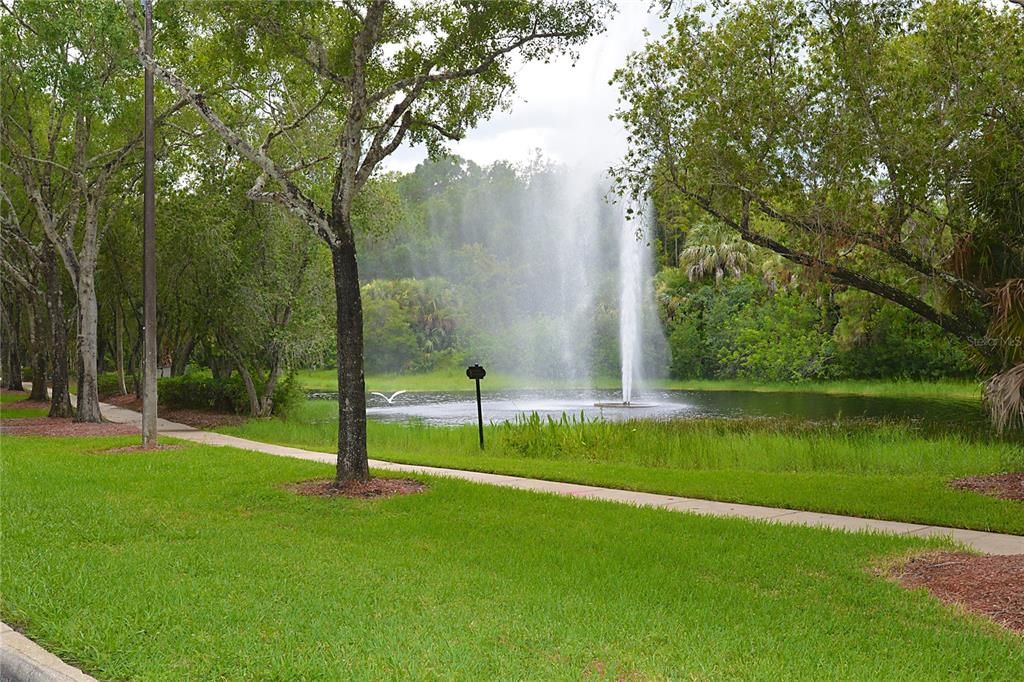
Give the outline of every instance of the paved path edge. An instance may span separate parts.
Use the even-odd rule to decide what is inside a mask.
[[[98,682],[93,678],[67,663],[4,623],[0,622],[0,682]]]
[[[369,464],[372,469],[454,478],[478,483],[567,496],[616,502],[677,512],[685,512],[722,517],[735,517],[776,524],[820,527],[849,532],[869,532],[924,537],[946,537],[957,543],[985,554],[1002,555],[1024,554],[1024,536],[915,523],[885,520],[784,508],[779,508],[643,492],[458,469],[406,464],[370,459]],[[158,434],[207,445],[231,447],[273,455],[329,463],[337,461],[332,454],[261,442],[199,429],[158,418]],[[101,402],[104,417],[112,422],[138,424],[141,430],[141,413]]]

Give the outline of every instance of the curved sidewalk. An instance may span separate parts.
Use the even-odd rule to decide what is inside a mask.
[[[640,492],[455,469],[403,464],[371,459],[369,463],[373,469],[450,477],[473,482],[553,494],[610,501],[680,512],[689,512],[724,517],[736,517],[782,524],[813,526],[849,531],[869,531],[910,536],[944,536],[982,553],[999,555],[1024,554],[1024,536],[830,514]],[[212,432],[203,431],[181,424],[159,419],[158,432],[175,438],[208,445],[226,446],[279,456],[290,457],[332,464],[336,461],[335,455],[285,446],[269,444]],[[141,424],[141,413],[101,402],[104,417],[113,422]]]

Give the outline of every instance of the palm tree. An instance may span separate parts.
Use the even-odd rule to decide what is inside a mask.
[[[995,426],[1000,431],[1013,427],[1024,428],[1024,278],[1014,278],[1005,281],[991,290],[993,294],[993,319],[988,331],[988,338],[997,345],[1003,369],[986,382],[985,393],[986,401]]]
[[[679,254],[679,267],[685,270],[690,281],[706,279],[713,275],[717,283],[725,276],[738,277],[754,269],[757,247],[743,240],[739,235],[719,222],[699,222],[686,233],[686,246]]]

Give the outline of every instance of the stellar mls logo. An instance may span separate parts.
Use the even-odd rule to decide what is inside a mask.
[[[1004,338],[982,337],[969,337],[967,340],[970,345],[978,348],[1011,347],[1016,348],[1024,346],[1024,338]]]

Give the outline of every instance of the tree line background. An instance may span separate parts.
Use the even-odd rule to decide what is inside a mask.
[[[630,132],[629,155],[616,173],[621,191],[652,196],[648,232],[657,261],[656,298],[670,354],[662,367],[666,376],[788,381],[853,378],[997,377],[989,386],[1006,424],[1024,415],[1024,15],[1011,5],[963,0],[861,2],[773,0],[762,3],[724,3],[711,15],[669,3],[667,35],[631,57],[615,77],[624,97],[619,115]],[[1,185],[3,374],[12,389],[25,377],[49,376],[54,414],[69,414],[68,378],[101,382],[105,391],[137,391],[141,345],[141,81],[134,34],[120,4],[98,0],[65,6],[27,0],[9,6],[0,18],[0,50],[3,54]],[[261,173],[170,88],[160,88],[158,104],[159,348],[168,373],[234,382],[231,404],[258,416],[269,414],[290,370],[336,364],[332,254],[297,212],[256,198]],[[527,340],[555,333],[559,320],[516,294],[529,272],[516,271],[506,217],[561,170],[543,163],[483,166],[443,155],[407,174],[373,173],[350,204],[360,266],[367,372],[416,372],[482,359],[496,368],[545,375],[545,356],[523,358]],[[315,94],[250,102],[245,94],[280,76],[240,57],[229,30],[210,39],[181,72],[209,87],[203,96],[232,102],[226,123],[287,145],[290,169],[306,174],[314,200],[329,190],[330,176],[316,169],[326,138],[316,124]],[[581,349],[596,375],[618,372],[617,302],[598,302],[594,338]],[[170,12],[161,29],[169,54],[194,47]],[[513,319],[494,320],[496,310],[520,310]]]

